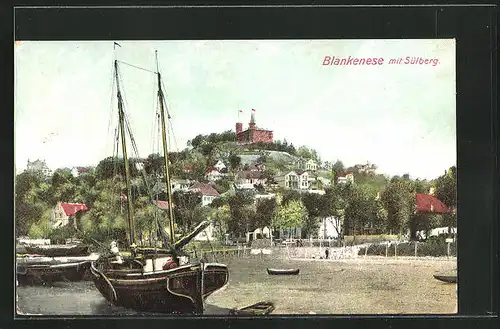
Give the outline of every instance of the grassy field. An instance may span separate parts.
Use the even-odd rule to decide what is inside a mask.
[[[209,297],[208,303],[227,308],[246,306],[262,300],[274,301],[276,309],[272,314],[308,314],[312,312],[319,314],[444,314],[457,312],[456,284],[446,284],[436,280],[431,276],[437,272],[450,272],[456,268],[456,260],[409,259],[390,259],[371,257],[340,261],[304,260],[278,260],[269,258],[261,259],[258,256],[254,258],[234,259],[227,262],[230,270],[230,284],[222,290]],[[300,268],[300,274],[296,276],[269,276],[266,271],[266,267],[277,268]]]

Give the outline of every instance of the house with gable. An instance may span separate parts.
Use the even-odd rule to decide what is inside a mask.
[[[265,186],[267,181],[267,177],[266,179],[262,171],[256,171],[246,170],[244,171],[238,171],[235,176],[235,184],[236,184],[238,188],[252,188],[256,185],[260,185]]]
[[[68,225],[70,218],[75,217],[78,212],[83,211],[87,211],[88,207],[82,203],[66,203],[58,202],[54,208],[51,215],[51,224],[52,228],[62,227]],[[76,225],[76,222],[73,223]]]
[[[226,174],[221,173],[217,168],[213,167],[208,167],[210,168],[207,168],[204,175],[205,179],[212,182],[215,181],[220,180]]]
[[[71,175],[72,173],[73,177],[78,177],[89,172],[89,169],[85,167],[73,167],[71,170]]]
[[[194,192],[200,193],[202,197],[202,206],[206,206],[212,203],[212,201],[216,198],[220,197],[220,194],[209,184],[196,182],[189,189],[189,191]]]
[[[337,176],[337,183],[345,184],[346,183],[354,183],[354,176],[353,172],[349,171],[350,172],[345,172]]]
[[[213,167],[217,169],[220,173],[223,169],[227,169],[226,165],[220,160],[218,160],[216,164]]]

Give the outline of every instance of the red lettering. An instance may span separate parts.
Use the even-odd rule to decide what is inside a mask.
[[[325,56],[324,60],[322,65],[330,65],[331,57],[329,56]]]

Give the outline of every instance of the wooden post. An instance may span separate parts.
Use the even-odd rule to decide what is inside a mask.
[[[388,257],[388,244],[386,244],[386,257]]]
[[[397,242],[394,246],[395,252],[395,256],[397,259]]]
[[[418,242],[419,241],[415,241],[415,245],[414,252],[416,258],[417,256],[417,250],[418,246],[417,248]]]
[[[368,244],[365,248],[365,255],[364,255],[366,259],[367,255],[367,251],[369,247]]]

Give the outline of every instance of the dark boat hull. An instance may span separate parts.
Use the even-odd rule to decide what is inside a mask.
[[[249,306],[237,309],[233,309],[228,312],[232,315],[246,315],[250,316],[255,315],[267,315],[271,313],[275,308],[273,303],[271,302],[265,301],[267,302],[259,302]]]
[[[448,283],[457,283],[457,276],[455,275],[434,275],[434,278],[440,281],[442,281]]]
[[[21,284],[40,283],[49,283],[63,281],[80,281],[86,279],[90,269],[90,261],[79,262],[58,264],[39,263],[35,264],[17,264],[16,269],[16,275],[18,280]]]
[[[50,257],[78,256],[82,256],[89,255],[89,250],[90,246],[86,245],[41,245],[39,246],[25,246],[24,248],[28,254],[35,254],[42,255]]]
[[[102,271],[93,263],[91,267],[92,278],[96,287],[105,298],[114,305],[136,310],[147,312],[160,313],[199,314],[203,313],[203,302],[211,294],[226,285],[228,281],[228,273],[226,265],[216,264],[190,264],[169,270],[147,273],[136,271],[116,271],[110,270]]]
[[[267,272],[270,275],[298,275],[299,273],[299,269],[269,269],[268,267]]]

